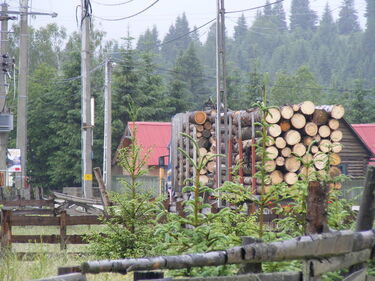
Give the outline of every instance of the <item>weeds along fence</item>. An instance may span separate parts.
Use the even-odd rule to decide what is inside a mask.
[[[1,249],[11,249],[13,243],[37,243],[60,244],[60,249],[63,250],[67,249],[67,244],[86,244],[87,242],[83,239],[83,235],[67,235],[67,227],[75,225],[97,225],[102,223],[98,216],[87,215],[83,216],[71,216],[67,215],[66,211],[61,211],[57,216],[54,209],[25,209],[13,210],[8,201],[8,205],[1,210]],[[12,229],[15,226],[59,226],[59,234],[45,235],[46,234],[34,235],[12,235]],[[49,207],[53,206],[53,200],[31,200],[27,201],[12,201],[13,205],[28,207],[35,206],[40,207],[42,206]]]

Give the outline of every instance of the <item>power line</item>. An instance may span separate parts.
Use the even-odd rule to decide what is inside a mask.
[[[94,15],[94,17],[100,19],[100,20],[109,21],[119,21],[131,18],[136,16],[146,11],[152,7],[158,2],[161,0],[157,0],[155,1],[150,5],[142,10],[132,15],[125,17],[113,19],[104,18],[97,16]]]
[[[127,4],[132,2],[136,0],[129,0],[124,2],[118,3],[103,3],[98,1],[92,0],[93,3],[103,6],[118,6]]]
[[[240,10],[230,11],[224,13],[226,14],[237,13],[244,12],[248,11],[255,10],[269,6],[280,3],[286,1],[284,0],[280,0],[270,3],[264,5],[251,8]]]

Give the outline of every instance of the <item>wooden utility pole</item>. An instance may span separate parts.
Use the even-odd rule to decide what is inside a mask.
[[[90,67],[91,63],[90,50],[90,12],[87,4],[87,0],[81,0],[82,13],[81,22],[81,68],[82,106],[82,136],[81,134],[82,141],[82,173],[83,193],[85,198],[92,198],[93,194],[92,187],[92,153],[93,131],[93,126],[91,123],[91,114],[92,114],[90,106],[91,95],[90,78]]]
[[[20,149],[21,153],[21,176],[16,179],[16,184],[19,189],[23,191],[24,183],[24,179],[26,175],[27,166],[27,110],[26,112],[27,104],[27,93],[28,89],[27,86],[28,66],[28,0],[20,0],[20,36],[19,59],[19,67],[18,90],[17,119],[17,128],[16,147]],[[30,192],[25,193],[20,195],[26,199],[30,199]]]
[[[228,151],[228,137],[227,102],[226,98],[225,63],[225,17],[224,0],[217,0],[217,8],[216,31],[216,51],[217,55],[216,60],[217,90],[216,94],[217,104],[216,131],[216,141],[217,153],[220,154],[221,152],[221,115],[223,111],[224,115],[224,133],[225,155]],[[222,180],[222,166],[221,168],[222,161],[221,157],[217,157],[216,160],[216,184],[218,188],[221,184]],[[227,159],[226,157],[226,164],[228,164]],[[220,201],[218,203],[219,207],[220,207]],[[228,165],[226,165],[228,172]],[[222,109],[222,103],[224,104]]]
[[[111,136],[112,132],[111,128],[112,118],[112,63],[110,60],[106,60],[105,67],[105,81],[104,104],[104,140],[103,163],[103,172],[104,182],[107,188],[107,189],[111,189],[111,152],[112,140]]]
[[[0,115],[4,118],[8,117],[9,123],[10,126],[7,129],[0,132],[0,172],[3,176],[2,178],[4,179],[3,184],[5,185],[7,173],[6,174],[7,168],[6,162],[7,156],[7,149],[9,132],[13,129],[13,115],[9,114],[6,101],[7,95],[6,76],[8,72],[10,66],[10,62],[8,54],[8,19],[14,19],[14,17],[9,17],[7,13],[8,9],[8,3],[1,3],[1,35],[0,34],[1,41],[1,49],[0,54],[2,61],[2,68],[0,74]]]
[[[16,179],[16,186],[22,190],[27,170],[27,99],[28,90],[27,86],[28,74],[28,15],[49,15],[53,17],[57,17],[57,13],[38,13],[36,12],[28,13],[28,0],[20,0],[20,11],[8,11],[9,14],[20,14],[20,36],[19,59],[18,93],[17,116],[17,128],[16,147],[21,150],[21,176]],[[30,197],[30,190],[27,190],[23,196],[28,200]]]

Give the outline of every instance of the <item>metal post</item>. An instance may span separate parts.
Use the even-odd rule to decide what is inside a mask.
[[[112,141],[111,136],[112,132],[111,128],[112,118],[112,108],[111,104],[112,96],[112,62],[107,59],[105,66],[105,81],[104,104],[104,139],[103,172],[104,182],[106,186],[110,191],[111,187],[111,153]]]
[[[1,10],[2,14],[0,15],[5,18],[1,22],[1,36],[0,34],[1,42],[1,56],[7,55],[8,51],[8,21],[7,16],[8,4],[2,2],[1,6]],[[0,132],[0,173],[4,173],[4,185],[5,187],[6,167],[7,169],[6,162],[7,152],[8,138],[9,132]],[[7,112],[6,99],[6,95],[7,93],[5,84],[6,80],[5,76],[7,75],[7,72],[3,70],[0,74],[0,114]],[[2,197],[0,194],[0,198]]]
[[[86,0],[81,0],[82,13],[81,38],[81,72],[82,80],[81,78],[82,96],[82,170],[83,193],[85,198],[92,198],[93,193],[92,190],[92,136],[93,127],[91,123],[91,113],[90,102],[91,98],[90,79],[90,71],[89,73],[91,59],[90,58],[90,48],[89,44],[90,42],[89,38],[90,32],[90,11],[87,11]]]
[[[22,190],[24,186],[24,179],[26,174],[27,168],[27,109],[27,95],[28,87],[27,83],[28,69],[28,0],[20,0],[20,37],[19,60],[18,94],[17,117],[17,129],[16,146],[20,149],[21,153],[21,169],[20,177],[16,181],[16,187]],[[25,199],[29,199],[30,193],[25,193],[24,195]]]

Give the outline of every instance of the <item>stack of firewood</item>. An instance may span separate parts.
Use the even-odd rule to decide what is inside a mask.
[[[343,116],[345,111],[342,105],[316,106],[310,101],[306,101],[300,104],[286,105],[278,108],[274,107],[269,110],[266,120],[269,125],[267,131],[269,138],[266,147],[268,158],[265,167],[269,175],[267,182],[268,185],[284,182],[290,185],[295,184],[299,178],[312,177],[325,174],[328,161],[330,175],[335,176],[340,175],[340,170],[336,167],[342,162],[339,153],[343,147],[340,143],[343,136],[342,132],[339,128],[339,121]],[[252,161],[260,161],[259,156],[251,155],[252,143],[258,141],[260,127],[255,126],[255,122],[259,122],[262,115],[258,109],[251,109],[246,111],[228,112],[227,138],[224,137],[224,117],[221,118],[221,147],[219,151],[216,146],[216,110],[204,112],[200,111],[188,113],[188,124],[184,124],[184,131],[196,139],[199,146],[199,155],[219,153],[227,153],[228,162],[223,161],[222,168],[222,175],[223,181],[235,178],[245,185],[252,185]],[[209,161],[206,168],[202,169],[200,177],[202,183],[213,186],[215,181],[216,160]],[[180,162],[185,167],[179,171],[184,171],[183,179],[194,176],[192,166],[186,168],[186,159]],[[183,144],[184,149],[189,148],[190,157],[197,155],[192,146],[188,147],[186,138]],[[311,167],[307,168],[303,163],[314,163]],[[229,163],[230,167],[228,169],[224,163]]]

